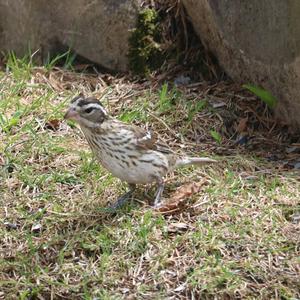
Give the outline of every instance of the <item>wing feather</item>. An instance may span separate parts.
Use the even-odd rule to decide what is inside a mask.
[[[155,150],[167,154],[172,153],[171,149],[164,143],[160,140],[158,139],[157,135],[153,132],[148,130],[148,131],[138,127],[135,127],[135,131],[137,139],[136,143],[137,147],[146,150]]]

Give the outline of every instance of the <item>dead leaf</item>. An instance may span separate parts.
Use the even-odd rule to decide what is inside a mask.
[[[45,129],[49,129],[55,131],[57,131],[59,129],[61,121],[57,119],[51,119],[53,120],[48,120],[50,121],[46,122],[45,127]]]
[[[248,119],[247,117],[245,118],[240,119],[240,120],[236,128],[236,130],[238,133],[242,133],[242,132],[246,131]]]
[[[178,286],[174,289],[174,292],[181,292],[185,290],[186,288],[186,283],[184,283]]]
[[[173,222],[175,223],[170,223],[168,226],[168,232],[173,233],[180,232],[188,230],[190,226],[188,225],[190,224],[179,222]]]
[[[217,102],[212,104],[213,108],[220,108],[226,106],[226,103],[222,101],[221,102]]]
[[[205,182],[203,181],[201,182],[194,182],[186,184],[177,189],[170,197],[167,201],[160,206],[157,210],[162,213],[172,213],[177,211],[181,211],[186,205],[189,198],[200,191]]]
[[[198,183],[194,182],[192,182],[178,188],[170,198],[170,201],[175,202],[177,202],[187,198],[188,197],[200,191],[201,188],[203,184],[203,182]]]

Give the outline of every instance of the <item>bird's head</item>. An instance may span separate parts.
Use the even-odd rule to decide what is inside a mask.
[[[100,101],[94,98],[85,98],[81,95],[80,95],[71,100],[68,110],[63,118],[73,120],[80,125],[88,128],[92,128],[100,126],[108,117],[107,113]]]

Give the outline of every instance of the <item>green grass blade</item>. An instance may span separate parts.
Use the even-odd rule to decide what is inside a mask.
[[[260,87],[254,85],[248,84],[244,84],[243,87],[247,89],[262,100],[268,107],[273,108],[276,106],[278,101],[277,100],[270,92]]]

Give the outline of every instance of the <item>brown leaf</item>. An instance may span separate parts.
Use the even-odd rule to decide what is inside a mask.
[[[50,121],[46,122],[45,127],[45,129],[49,129],[55,131],[57,131],[59,129],[61,121],[57,119],[51,119],[53,120],[48,120]]]
[[[189,224],[180,222],[173,222],[175,223],[170,223],[168,226],[168,232],[172,232],[172,233],[185,231],[189,229]]]
[[[177,189],[170,197],[167,201],[160,206],[157,210],[162,213],[171,213],[182,210],[186,205],[189,198],[191,196],[199,192],[204,183],[204,181],[200,182],[194,182],[186,184]]]
[[[242,133],[242,132],[246,131],[248,119],[247,117],[245,118],[240,119],[240,120],[236,128],[236,130],[238,133]]]

